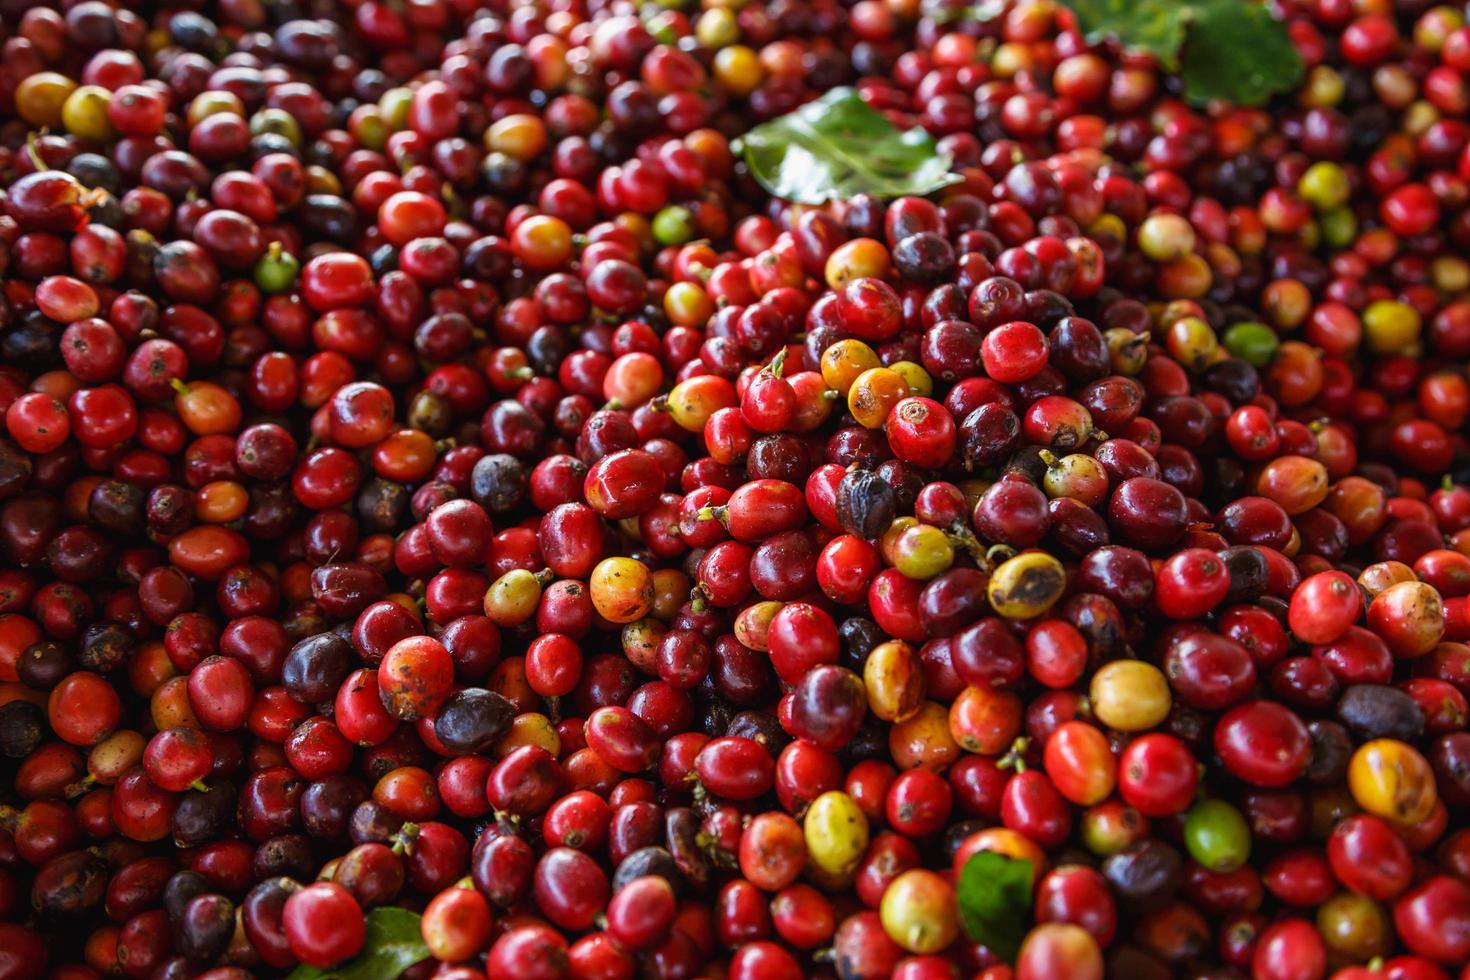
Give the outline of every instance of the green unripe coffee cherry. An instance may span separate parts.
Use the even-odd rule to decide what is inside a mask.
[[[1222,338],[1225,346],[1232,356],[1244,360],[1258,368],[1268,366],[1274,356],[1279,340],[1275,331],[1265,324],[1257,322],[1240,322],[1229,327]]]
[[[301,265],[296,257],[285,251],[279,242],[272,242],[265,253],[256,263],[253,274],[256,285],[266,294],[277,294],[289,289],[295,282]]]
[[[1202,866],[1217,873],[1227,873],[1242,867],[1249,858],[1251,849],[1251,833],[1247,821],[1237,808],[1222,800],[1206,800],[1195,805],[1187,816],[1184,829],[1184,840],[1191,857]]]
[[[656,241],[663,246],[681,245],[690,241],[697,232],[692,214],[688,209],[678,205],[670,205],[661,209],[654,217],[651,223],[651,230]]]

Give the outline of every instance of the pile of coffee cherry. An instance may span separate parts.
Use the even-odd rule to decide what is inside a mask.
[[[326,980],[799,980],[1456,980],[1470,970],[1470,29],[1463,6],[1419,0],[1275,0],[1305,67],[1301,84],[1262,107],[1193,103],[1155,57],[1084,35],[1060,0],[170,0],[0,0],[0,980]],[[955,181],[927,196],[841,195],[821,206],[774,198],[747,168],[738,137],[840,86],[934,140]]]

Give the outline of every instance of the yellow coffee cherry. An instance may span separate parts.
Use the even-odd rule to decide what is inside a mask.
[[[1369,304],[1362,314],[1365,339],[1370,350],[1382,354],[1402,352],[1418,342],[1423,321],[1417,310],[1405,303],[1394,300],[1378,300]]]
[[[81,138],[104,142],[111,140],[115,132],[107,115],[112,93],[98,85],[83,85],[71,93],[63,104],[61,110],[62,123],[68,132]]]
[[[1342,249],[1351,244],[1356,237],[1358,229],[1357,218],[1349,207],[1340,207],[1322,213],[1317,223],[1322,237],[1331,248]]]
[[[1115,327],[1104,331],[1104,339],[1109,349],[1111,366],[1114,371],[1125,376],[1134,375],[1141,371],[1147,359],[1149,337],[1148,333],[1140,334],[1125,327]]]
[[[954,548],[943,531],[932,525],[916,523],[901,531],[893,542],[891,550],[894,558],[891,564],[907,577],[918,580],[929,580],[949,569],[954,562]]]
[[[923,665],[915,649],[904,641],[890,640],[873,648],[864,662],[863,677],[869,708],[876,717],[885,722],[901,721],[917,713],[924,701],[925,683]]]
[[[1187,368],[1197,371],[1209,365],[1218,349],[1218,340],[1215,332],[1206,321],[1198,317],[1190,316],[1179,319],[1170,325],[1165,334],[1165,345],[1171,356]]]
[[[1396,584],[1417,582],[1417,577],[1412,568],[1402,562],[1389,560],[1375,563],[1364,568],[1358,577],[1357,582],[1365,591],[1370,601]]]
[[[1351,186],[1347,174],[1341,166],[1329,161],[1320,161],[1309,166],[1298,182],[1298,194],[1320,212],[1335,209],[1346,203],[1351,193]]]
[[[191,101],[185,114],[191,126],[196,125],[204,119],[212,115],[224,113],[245,118],[245,106],[238,96],[226,91],[210,91],[199,94]]]
[[[1319,907],[1316,918],[1318,929],[1331,953],[1354,962],[1364,962],[1387,954],[1391,947],[1391,928],[1388,917],[1382,905],[1364,896],[1343,890]]]
[[[865,343],[852,339],[843,339],[825,348],[820,360],[820,368],[823,379],[827,386],[846,398],[857,378],[867,371],[881,367],[881,361],[876,353]]]
[[[895,406],[909,394],[908,384],[900,374],[888,368],[878,367],[866,371],[857,377],[847,394],[849,410],[857,422],[864,427],[874,429],[882,427]]]
[[[539,117],[525,113],[515,113],[499,119],[486,130],[484,142],[487,151],[504,153],[518,160],[527,161],[535,159],[545,147],[548,139],[545,125]]]
[[[542,584],[536,575],[524,569],[514,569],[495,580],[486,592],[483,602],[484,614],[499,626],[514,626],[525,622],[534,615],[539,604],[542,592]]]
[[[987,589],[990,604],[1001,617],[1017,620],[1033,619],[1043,614],[1060,599],[1066,584],[1066,573],[1059,560],[1046,552],[1035,551],[1021,553],[1008,559],[994,570]]]
[[[681,382],[674,386],[667,397],[667,408],[672,418],[681,428],[694,433],[702,433],[709,417],[721,408],[732,407],[738,403],[734,387],[726,379],[713,375],[700,375]]]
[[[622,624],[642,618],[651,610],[654,598],[654,586],[651,572],[642,562],[626,557],[611,557],[603,560],[594,568],[589,581],[589,590],[595,610],[610,622]]]
[[[803,831],[810,861],[818,868],[832,875],[848,875],[856,868],[868,846],[869,830],[866,816],[854,800],[845,792],[834,790],[819,795],[811,804],[804,818]]]
[[[413,91],[406,87],[396,87],[385,91],[378,101],[378,107],[386,124],[395,131],[405,129],[408,125],[408,118],[412,103]]]
[[[1143,660],[1124,659],[1107,663],[1094,674],[1089,691],[1089,698],[1095,717],[1108,727],[1127,732],[1145,731],[1161,724],[1167,719],[1172,706],[1172,697],[1167,680],[1159,668]]]
[[[1337,105],[1345,95],[1346,84],[1341,74],[1329,66],[1319,65],[1311,69],[1298,95],[1298,102],[1307,108],[1323,108]]]
[[[891,254],[884,244],[872,238],[856,238],[839,245],[830,255],[824,267],[824,278],[829,288],[837,290],[850,281],[860,278],[885,278],[891,268]]]
[[[62,111],[65,103],[77,87],[77,83],[61,73],[46,71],[30,75],[20,82],[15,91],[15,109],[24,121],[34,127],[56,128],[62,125],[63,119]]]
[[[774,600],[767,600],[749,605],[737,615],[734,625],[735,636],[741,643],[751,649],[763,652],[770,651],[767,637],[771,622],[785,604]]]
[[[889,938],[909,952],[920,955],[937,953],[951,946],[958,934],[959,925],[954,890],[948,882],[935,872],[924,869],[912,869],[902,873],[889,884],[882,897],[880,907],[880,919]]]
[[[695,36],[701,45],[710,49],[719,49],[734,43],[740,37],[740,31],[734,10],[716,7],[701,14],[695,25]]]
[[[933,380],[925,369],[920,365],[911,361],[902,360],[895,362],[888,367],[905,379],[912,395],[928,397],[933,393]]]
[[[516,749],[526,745],[534,745],[544,749],[554,757],[559,757],[561,742],[555,725],[547,715],[539,712],[525,712],[515,717],[508,732],[496,743],[492,754],[498,758],[502,758]]]
[[[1437,789],[1433,771],[1424,756],[1411,746],[1399,740],[1385,738],[1367,742],[1357,749],[1350,762],[1348,772],[1348,786],[1354,801],[1365,811],[1394,822],[1411,825],[1422,822],[1433,813],[1437,800]]]
[[[757,53],[747,45],[733,44],[718,50],[714,60],[714,76],[722,88],[737,95],[747,95],[757,87],[763,79],[764,71]]]
[[[1109,213],[1104,213],[1089,225],[1087,229],[1088,235],[1095,238],[1109,238],[1120,241],[1127,237],[1127,225],[1119,216]]]
[[[1196,236],[1193,228],[1187,219],[1177,214],[1159,213],[1147,217],[1139,227],[1137,239],[1140,250],[1147,258],[1157,263],[1166,263],[1180,259],[1192,252],[1195,246]]]
[[[715,310],[715,305],[701,285],[693,282],[682,281],[671,284],[664,296],[664,311],[673,325],[688,327],[699,327],[704,325]]]

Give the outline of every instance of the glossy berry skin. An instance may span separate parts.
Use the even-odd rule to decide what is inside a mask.
[[[647,949],[662,941],[673,924],[676,910],[675,896],[667,880],[657,876],[646,876],[629,882],[616,892],[608,906],[608,929],[615,938],[629,948],[635,950]]]
[[[1391,900],[1407,888],[1411,880],[1412,857],[1407,847],[1387,822],[1366,813],[1348,818],[1335,828],[1327,843],[1327,854],[1335,876],[1355,892],[1377,900]]]
[[[1048,923],[1030,932],[1019,951],[1016,972],[1017,979],[1033,980],[1065,973],[1083,980],[1095,980],[1103,975],[1102,955],[1094,939],[1082,927],[1068,923]]]
[[[492,914],[488,901],[472,888],[450,888],[437,894],[426,908],[421,923],[424,942],[437,959],[452,962],[466,959],[487,942],[492,925]]]
[[[1409,949],[1417,954],[1444,964],[1459,962],[1466,951],[1465,922],[1470,909],[1470,891],[1457,879],[1442,874],[1431,878],[1407,893],[1394,907],[1394,923]]]
[[[1303,581],[1294,594],[1288,609],[1288,621],[1293,634],[1308,643],[1319,644],[1332,643],[1356,622],[1362,611],[1362,596],[1356,584],[1346,574],[1339,572],[1322,572]]]
[[[151,780],[162,789],[172,792],[180,792],[203,779],[210,771],[213,762],[214,752],[206,736],[196,730],[179,728],[161,732],[152,738],[144,752],[143,762]]]
[[[1149,477],[1134,477],[1118,485],[1109,500],[1108,508],[1110,520],[1119,528],[1123,541],[1146,551],[1159,551],[1176,542],[1183,530],[1186,517],[1183,495],[1174,487]]]
[[[1040,880],[1037,885],[1036,914],[1038,921],[1055,921],[1070,922],[1084,928],[1100,946],[1108,946],[1115,935],[1117,916],[1116,904],[1101,873],[1081,865],[1067,865],[1055,869]]]
[[[1299,977],[1324,975],[1326,968],[1327,951],[1317,931],[1310,923],[1302,919],[1288,919],[1273,925],[1264,932],[1258,941],[1252,965],[1253,972],[1258,976],[1272,980]]]
[[[1273,702],[1255,701],[1238,706],[1225,715],[1216,728],[1215,739],[1216,750],[1232,772],[1253,785],[1271,787],[1288,785],[1302,774],[1310,756],[1310,739],[1304,724],[1293,712]]]
[[[443,645],[429,637],[411,637],[396,644],[387,651],[378,669],[379,690],[384,704],[395,717],[406,720],[432,716],[447,696],[453,681],[453,661]]]
[[[987,335],[981,346],[981,358],[988,376],[1003,383],[1022,382],[1034,376],[1045,365],[1048,349],[1045,337],[1035,325],[1021,321],[1000,325]]]
[[[589,927],[606,902],[608,887],[606,876],[591,858],[570,848],[555,848],[543,856],[536,869],[532,892],[538,906],[554,924],[566,930],[581,931]]]
[[[1121,756],[1118,765],[1120,793],[1125,801],[1146,816],[1162,817],[1184,812],[1193,800],[1198,780],[1197,765],[1187,745],[1174,736],[1159,733],[1145,735],[1131,743]]]
[[[291,895],[286,901],[282,914],[282,921],[291,950],[301,962],[321,968],[328,968],[351,958],[361,950],[365,939],[364,919],[357,903],[341,886],[328,882],[319,882]]]
[[[1028,0],[996,5],[765,0],[701,4],[396,2],[138,5],[0,3],[0,778],[0,977],[237,980],[304,970],[459,980],[795,979],[1014,980],[1251,976],[1265,980],[1437,980],[1470,961],[1470,488],[1464,485],[1470,394],[1470,29],[1456,4],[1297,0],[1250,12],[1254,43],[1144,57],[1121,26]],[[379,925],[398,916],[425,960],[385,965]],[[1248,100],[1209,90],[1212,74],[1252,78]],[[1006,937],[976,927],[993,899],[1005,902]],[[975,866],[1005,885],[976,898]]]
[[[1159,570],[1156,579],[1155,603],[1163,614],[1175,619],[1194,619],[1211,610],[1225,598],[1229,590],[1229,573],[1215,554],[1204,549],[1187,549],[1170,557]]]
[[[923,468],[937,468],[949,460],[955,447],[957,435],[954,419],[939,403],[927,398],[909,398],[896,403],[885,424],[885,433],[895,454],[904,461]]]
[[[557,931],[547,926],[527,925],[507,931],[491,947],[487,960],[487,971],[496,971],[498,975],[515,975],[538,978],[555,978],[565,975],[567,959],[567,942]]]
[[[1089,806],[1102,801],[1112,792],[1116,779],[1115,762],[1105,737],[1098,729],[1083,722],[1066,722],[1056,729],[1047,740],[1044,751],[1044,768],[1060,794],[1075,804]]]
[[[619,519],[636,516],[648,510],[655,501],[664,476],[653,456],[640,450],[626,450],[600,459],[588,470],[584,490],[588,503],[604,517]]]
[[[1227,637],[1201,631],[1186,636],[1170,644],[1164,658],[1164,668],[1176,697],[1189,707],[1209,711],[1219,711],[1245,700],[1253,690],[1258,673],[1247,647]]]
[[[711,742],[702,749],[695,760],[695,767],[701,781],[709,790],[717,795],[736,800],[750,799],[762,795],[774,780],[774,763],[769,754],[752,740],[738,737],[724,737]]]

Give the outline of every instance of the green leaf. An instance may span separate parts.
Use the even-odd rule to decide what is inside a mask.
[[[784,116],[757,126],[740,139],[741,149],[752,175],[770,194],[794,202],[812,205],[865,193],[885,198],[927,194],[963,179],[950,172],[951,157],[938,151],[934,139],[920,127],[901,132],[883,113],[866,104],[852,88],[838,88]]]
[[[369,911],[366,916],[366,938],[362,952],[355,959],[336,967],[325,970],[303,965],[292,971],[287,980],[394,980],[410,967],[429,957],[430,952],[422,940],[419,914],[395,907],[379,907]]]
[[[1276,19],[1263,4],[1238,0],[1207,0],[1196,4],[1183,51],[1181,73],[1187,98],[1197,103],[1220,99],[1242,105],[1261,106],[1274,94],[1294,88],[1304,77],[1304,63],[1290,39],[1286,24]]]
[[[1014,962],[1031,920],[1034,868],[1031,862],[990,851],[979,851],[968,859],[958,880],[957,899],[961,921],[971,939],[986,946],[1009,962]]]
[[[1178,0],[1061,0],[1075,15],[1080,32],[1089,43],[1098,43],[1113,37],[1123,48],[1152,53],[1166,69],[1173,70],[1178,66],[1177,55],[1185,40],[1185,29],[1191,6]]]

